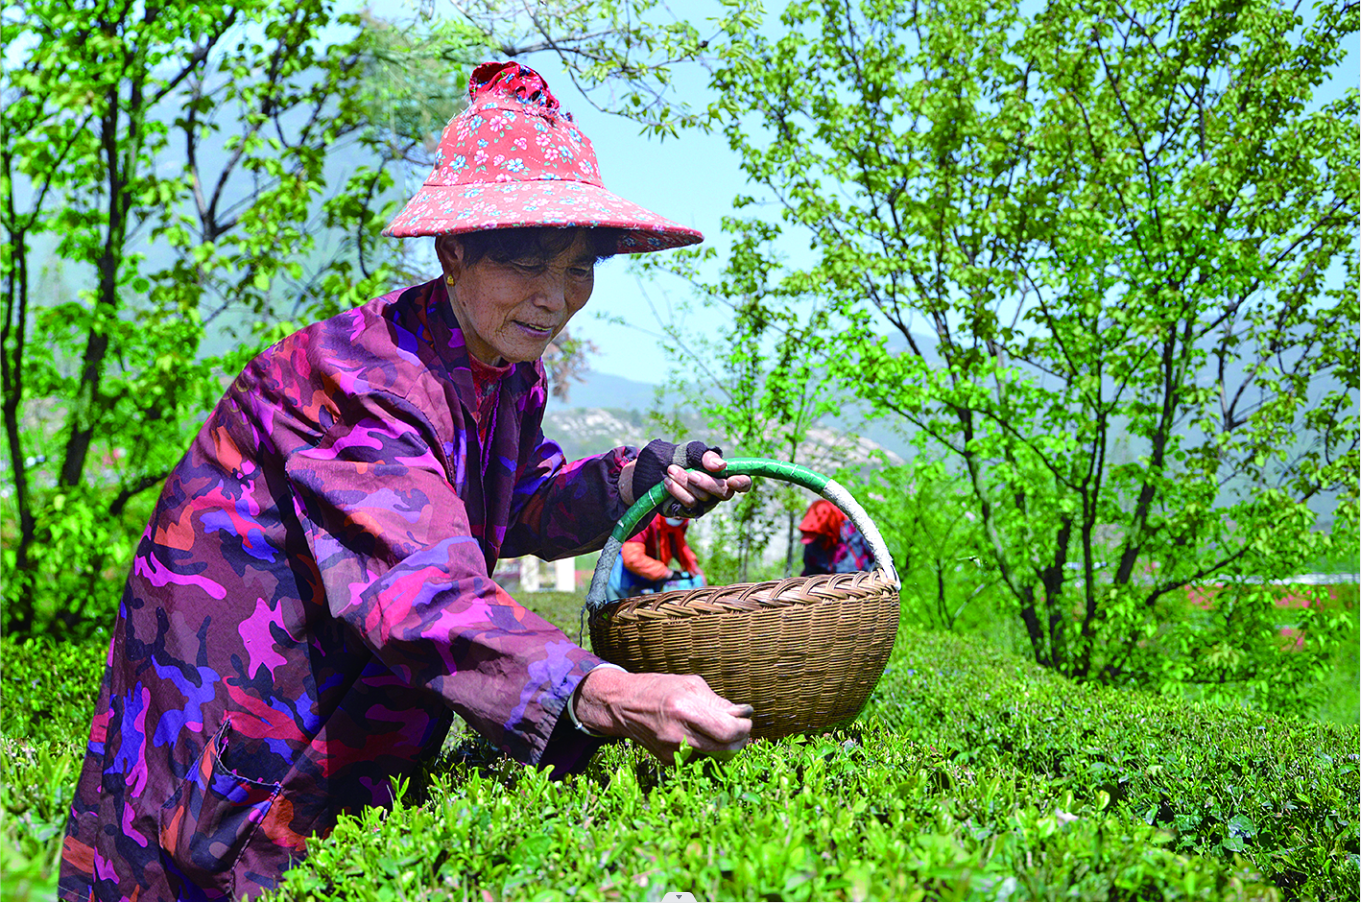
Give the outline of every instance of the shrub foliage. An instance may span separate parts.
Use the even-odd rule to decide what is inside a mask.
[[[1357,889],[1357,760],[1354,737],[1337,728],[1247,711],[1179,704],[1145,695],[1074,684],[1022,660],[950,635],[904,631],[888,672],[857,727],[827,735],[758,744],[724,766],[699,760],[674,771],[658,769],[633,747],[607,748],[582,776],[556,783],[541,771],[480,756],[475,746],[394,811],[349,818],[278,890],[280,899],[463,899],[489,894],[494,898],[656,899],[669,890],[691,891],[700,899],[1093,899],[1352,899]]]
[[[628,743],[605,748],[583,775],[563,780],[504,759],[474,739],[461,743],[391,811],[369,810],[343,820],[273,896],[278,899],[656,899],[670,890],[690,891],[701,899],[1356,899],[1358,750],[1355,731],[1247,710],[1179,703],[1140,693],[1079,684],[975,640],[905,628],[879,687],[857,724],[829,734],[756,744],[725,765],[700,759],[666,770]],[[1,791],[6,814],[1,851],[7,900],[50,897],[70,795],[103,659],[103,649],[5,641]]]

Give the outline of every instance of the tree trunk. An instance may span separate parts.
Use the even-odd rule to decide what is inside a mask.
[[[29,494],[20,428],[20,405],[23,395],[23,361],[28,311],[25,230],[13,227],[9,235],[11,260],[5,283],[5,318],[0,330],[0,383],[3,387],[3,403],[0,407],[7,442],[19,524],[19,535],[15,548],[14,571],[7,576],[6,608],[10,628],[21,634],[31,631],[34,615],[29,588],[32,581],[30,553],[36,534],[36,523]],[[12,225],[15,221],[10,173],[11,158],[7,152],[3,158],[5,185],[6,219]]]
[[[794,559],[794,542],[796,530],[796,513],[792,512],[788,512],[787,548],[784,574],[787,579],[792,576],[792,572]]]
[[[124,174],[120,164],[118,124],[120,106],[117,85],[108,92],[109,109],[102,121],[102,142],[108,173],[108,224],[103,251],[97,263],[99,281],[95,309],[96,314],[83,357],[80,382],[68,420],[69,431],[60,478],[62,486],[75,486],[81,484],[102,401],[100,387],[109,344],[107,329],[100,323],[118,316],[118,272],[126,239],[127,217]],[[136,109],[130,111],[135,119]]]

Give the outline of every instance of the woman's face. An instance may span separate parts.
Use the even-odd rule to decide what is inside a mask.
[[[454,278],[454,283],[446,289],[471,354],[489,365],[531,361],[540,358],[552,340],[588,301],[593,288],[595,254],[583,229],[570,247],[542,264],[500,263],[486,255],[470,266],[464,264],[464,245],[452,235],[436,245],[446,275]]]

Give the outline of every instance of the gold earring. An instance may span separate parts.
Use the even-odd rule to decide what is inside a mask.
[[[452,275],[447,275],[445,281],[447,285],[453,287],[456,283],[456,278]]]

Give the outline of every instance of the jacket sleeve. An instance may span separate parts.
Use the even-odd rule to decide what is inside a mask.
[[[540,762],[567,701],[584,675],[602,660],[568,641],[561,631],[519,605],[489,577],[474,526],[455,490],[433,429],[422,414],[402,398],[378,394],[357,400],[359,408],[331,427],[318,444],[296,450],[287,457],[286,472],[330,614],[348,625],[387,667],[413,687],[428,689],[495,745],[523,761]],[[599,744],[579,732],[559,732],[558,738],[575,749],[561,749],[557,738],[550,759],[561,766],[589,753]]]
[[[620,554],[623,561],[623,566],[642,579],[650,581],[658,581],[666,579],[670,574],[671,568],[665,563],[648,555],[644,539],[640,536],[623,543]]]
[[[619,447],[603,454],[568,463],[559,445],[545,439],[539,430],[536,443],[517,473],[507,533],[501,551],[501,557],[510,558],[531,554],[547,560],[552,560],[599,550],[627,509],[617,489],[622,468],[637,456],[637,448]]]

